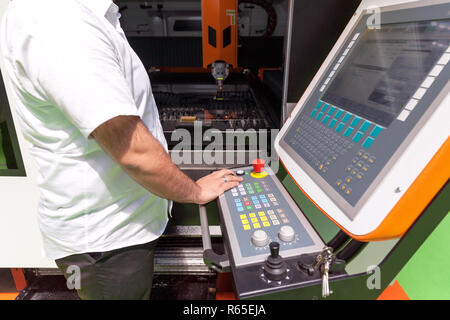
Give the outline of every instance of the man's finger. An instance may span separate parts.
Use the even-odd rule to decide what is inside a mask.
[[[243,181],[243,178],[233,175],[227,175],[221,178],[225,181],[224,182],[239,182]],[[225,180],[226,178],[226,181]]]
[[[234,171],[233,171],[229,169],[224,169],[217,171],[220,177],[221,176],[231,175],[235,176],[235,175]]]

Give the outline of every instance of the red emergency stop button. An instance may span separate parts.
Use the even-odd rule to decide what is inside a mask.
[[[262,159],[254,159],[252,162],[253,167],[253,171],[256,173],[259,173],[264,171],[265,161]]]

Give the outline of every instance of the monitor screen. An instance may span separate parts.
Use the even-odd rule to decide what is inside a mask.
[[[415,93],[430,71],[449,46],[450,42],[450,20],[418,22],[382,25],[379,29],[367,29],[324,94],[322,100],[383,126],[388,127],[401,111]]]

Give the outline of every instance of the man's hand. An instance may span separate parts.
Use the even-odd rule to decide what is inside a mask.
[[[149,131],[145,125],[137,116],[118,116],[99,126],[92,135],[99,144],[122,168],[128,175],[148,190],[161,197],[179,202],[185,202],[203,204],[213,200],[225,191],[238,185],[242,178],[236,177],[232,171],[227,169],[218,171],[202,178],[195,182],[183,173],[173,162],[165,150]]]
[[[216,171],[208,175],[197,180],[196,183],[200,188],[200,192],[196,203],[200,204],[204,204],[209,202],[215,199],[223,193],[228,190],[232,188],[237,186],[243,179],[241,177],[237,177],[232,170],[226,169],[222,169],[224,170]]]

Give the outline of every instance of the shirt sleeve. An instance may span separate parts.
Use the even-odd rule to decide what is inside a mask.
[[[37,36],[37,40],[39,44],[39,69],[37,75],[39,85],[47,99],[58,107],[81,132],[87,138],[97,127],[108,120],[121,115],[140,116],[129,85],[126,80],[124,67],[121,58],[112,42],[113,27],[107,26],[108,21],[104,21],[86,11],[79,14],[72,14],[63,19],[56,17],[54,23],[45,23],[51,28],[43,28]]]

